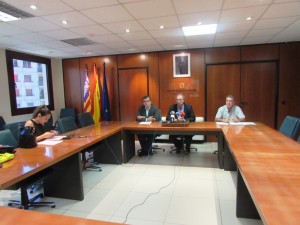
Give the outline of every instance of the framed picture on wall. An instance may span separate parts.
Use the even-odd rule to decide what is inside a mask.
[[[173,77],[189,77],[191,76],[190,69],[190,54],[188,53],[184,53],[180,54],[173,54]]]

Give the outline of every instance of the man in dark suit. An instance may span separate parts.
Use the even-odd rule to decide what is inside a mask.
[[[161,111],[156,106],[152,104],[151,99],[149,96],[146,96],[142,97],[142,104],[139,108],[137,113],[136,120],[141,122],[144,121],[154,122],[157,121],[161,121]],[[145,156],[152,155],[152,143],[154,139],[154,135],[150,134],[138,134],[137,136],[139,140],[141,146],[141,150],[138,152],[138,156]]]
[[[171,121],[171,111],[173,115],[174,113],[175,115],[175,120],[179,120],[180,121],[185,120],[191,122],[195,122],[195,115],[193,110],[192,105],[186,104],[185,102],[185,98],[183,94],[177,94],[176,97],[176,104],[171,105],[169,108],[168,114],[167,115],[166,120]],[[179,139],[178,141],[178,137],[182,137],[182,136],[175,135],[171,135],[170,134],[169,139],[175,145],[176,149],[176,153],[180,153],[181,149],[184,149],[183,142]],[[186,153],[189,154],[190,152],[190,148],[192,140],[192,135],[185,135],[184,137],[186,145]]]

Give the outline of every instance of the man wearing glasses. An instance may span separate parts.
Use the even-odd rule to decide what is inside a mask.
[[[154,122],[157,121],[161,121],[161,111],[156,106],[152,104],[151,99],[149,96],[146,96],[142,97],[142,104],[139,108],[137,113],[136,120],[141,122],[144,121]],[[148,156],[153,154],[152,151],[152,143],[154,139],[155,136],[151,134],[138,134],[137,136],[141,146],[141,150],[138,151],[138,156]]]
[[[183,120],[191,122],[195,122],[195,115],[193,110],[192,105],[186,104],[185,102],[185,98],[183,94],[177,94],[176,97],[176,104],[170,105],[168,113],[166,119],[167,121],[171,121],[171,117],[175,116],[175,120],[181,121]],[[179,154],[181,150],[183,150],[184,149],[183,142],[180,137],[183,137],[185,141],[186,147],[186,154],[190,154],[190,148],[192,140],[192,135],[183,135],[185,136],[179,135],[171,135],[170,134],[169,139],[175,145],[176,149],[176,153]]]

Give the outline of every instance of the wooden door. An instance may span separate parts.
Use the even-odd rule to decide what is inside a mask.
[[[265,62],[263,63],[256,63],[242,64],[241,69],[242,73],[241,82],[241,105],[247,121],[254,121],[261,122],[275,129],[276,103],[276,94],[277,87],[276,83],[277,77],[277,66],[275,62]]]
[[[206,78],[207,82],[206,103],[206,121],[214,121],[218,108],[226,103],[226,96],[230,94],[234,96],[236,100],[236,104],[239,104],[240,98],[240,64],[228,64],[224,65],[207,65],[207,73]]]
[[[148,80],[147,69],[127,69],[123,70],[119,70],[118,73],[119,100],[120,110],[120,121],[136,121],[136,115],[138,108],[142,102],[141,100],[143,96],[148,95]]]

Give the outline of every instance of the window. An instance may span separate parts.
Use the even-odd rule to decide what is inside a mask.
[[[49,109],[52,110],[54,109],[53,91],[52,85],[51,60],[47,58],[6,50],[7,67],[8,73],[8,77],[11,107],[11,111],[12,115],[16,115],[27,114],[32,113],[35,107],[41,105],[48,105]]]
[[[26,96],[33,96],[33,93],[32,89],[26,89]]]
[[[24,75],[24,82],[32,82],[31,75]],[[15,81],[16,81],[16,80],[15,79]]]

